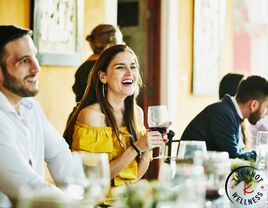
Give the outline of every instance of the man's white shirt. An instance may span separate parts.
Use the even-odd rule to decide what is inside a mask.
[[[38,103],[32,98],[23,98],[19,104],[20,111],[19,115],[3,93],[0,92],[0,191],[11,197],[18,197],[20,188],[26,185],[52,186],[44,180],[45,173],[44,164],[44,160],[47,162],[49,170],[55,183],[58,185],[63,185],[66,181],[68,173],[72,167],[72,158],[71,153],[67,144],[63,138],[53,126],[48,121]],[[7,207],[8,202],[5,199],[4,195],[0,192],[0,207]]]

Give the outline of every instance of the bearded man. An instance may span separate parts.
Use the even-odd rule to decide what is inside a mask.
[[[268,104],[268,84],[267,80],[259,76],[250,76],[240,83],[236,96],[234,97],[227,95],[221,100],[208,106],[195,117],[187,126],[182,135],[181,140],[198,140],[205,141],[208,150],[221,151],[228,151],[230,158],[239,158],[248,160],[252,159],[256,160],[256,152],[254,151],[242,153],[239,147],[239,135],[240,124],[244,119],[248,119],[251,124],[255,124],[267,114]]]
[[[44,180],[44,161],[47,162],[48,168],[56,185],[61,186],[66,185],[68,173],[72,165],[72,156],[68,146],[64,139],[48,121],[45,116],[39,104],[32,97],[36,95],[39,91],[38,80],[38,75],[40,71],[40,67],[36,57],[37,50],[30,36],[32,32],[27,29],[21,28],[11,25],[0,25],[0,171],[0,207],[12,207],[10,200],[13,202],[17,200],[20,193],[20,189],[26,186],[43,188],[58,195],[64,192]]]

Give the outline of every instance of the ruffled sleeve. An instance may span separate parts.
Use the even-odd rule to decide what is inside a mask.
[[[113,150],[113,148],[112,129],[109,127],[94,127],[81,123],[77,121],[74,128],[73,141],[72,146],[72,150],[81,150],[91,152],[104,152],[108,154],[110,160],[111,159]]]

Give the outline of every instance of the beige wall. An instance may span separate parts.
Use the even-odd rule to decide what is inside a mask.
[[[221,77],[222,77],[227,73],[233,70],[233,20],[232,22],[233,16],[233,0],[226,0],[226,19],[225,36],[225,40],[223,49],[222,53],[221,72]]]
[[[187,125],[201,110],[209,104],[218,100],[218,96],[196,96],[191,93],[192,78],[193,58],[193,11],[194,13],[193,5],[194,7],[193,0],[179,0],[179,42],[179,52],[178,56],[179,62],[179,77],[187,77],[187,86],[183,89],[178,89],[179,99],[178,113],[177,124],[178,122],[177,138],[180,138],[180,136]],[[226,72],[230,71],[231,67],[232,60],[231,45],[231,38],[230,34],[231,28],[231,6],[232,0],[227,0],[227,5],[226,14],[227,20],[226,24],[225,45],[223,49],[222,64],[221,74],[225,74]]]
[[[185,0],[180,0],[179,3],[179,55],[179,76],[183,76],[187,77],[187,84],[186,89],[180,90],[178,92],[179,96],[178,116],[177,120],[179,129],[177,131],[177,137],[179,138],[186,126],[192,118],[204,108],[207,104],[212,102],[216,100],[216,97],[196,96],[191,93],[192,76],[193,58],[193,24],[193,1]]]
[[[30,0],[23,0],[19,1],[15,0],[1,0],[0,9],[0,23],[1,25],[6,24],[14,24],[25,27],[29,28],[30,24],[29,18],[30,16]]]

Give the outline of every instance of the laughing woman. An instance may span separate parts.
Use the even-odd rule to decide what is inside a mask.
[[[157,131],[149,131],[147,132],[143,124],[143,111],[136,103],[135,99],[139,91],[139,87],[142,85],[139,69],[139,65],[135,54],[130,48],[124,45],[116,45],[104,51],[96,63],[89,77],[87,88],[80,105],[68,124],[64,134],[67,141],[71,146],[73,150],[80,150],[92,152],[106,152],[109,156],[111,176],[111,184],[112,188],[123,185],[127,183],[133,183],[140,179],[144,174],[148,167],[150,159],[150,150],[163,145],[163,136]]]

